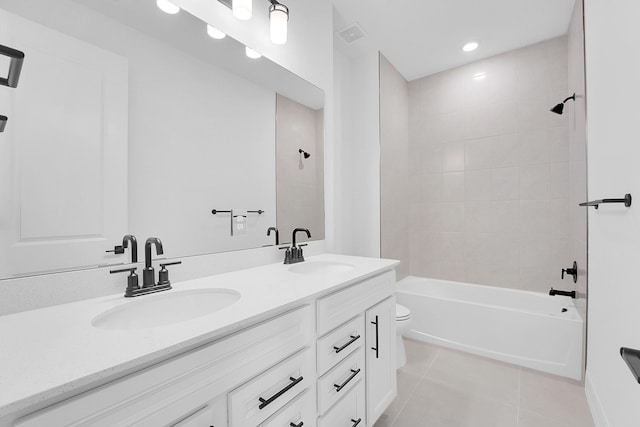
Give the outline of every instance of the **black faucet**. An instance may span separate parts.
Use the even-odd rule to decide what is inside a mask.
[[[278,227],[269,227],[267,231],[267,236],[269,236],[271,235],[271,231],[274,231],[275,233],[275,244],[276,246],[280,244],[279,241],[279,232],[277,228]]]
[[[307,238],[311,238],[311,234],[309,230],[305,228],[296,228],[293,230],[292,237],[292,248],[296,247],[296,234],[299,232],[305,232],[307,236]]]
[[[131,244],[131,263],[138,263],[137,248],[137,241],[135,236],[129,234],[124,236],[122,241],[122,245],[115,246],[113,250],[108,250],[104,252],[112,252],[115,254],[123,254],[125,249],[129,248],[129,244]]]
[[[303,250],[302,247],[308,244],[296,244],[296,235],[298,232],[302,232],[306,233],[307,237],[311,239],[311,234],[309,230],[304,228],[297,228],[293,230],[292,237],[292,246],[289,248],[279,248],[282,249],[286,249],[285,256],[284,264],[292,264],[302,262],[304,262]]]
[[[146,288],[155,286],[155,276],[154,269],[152,266],[152,261],[151,246],[155,244],[157,255],[163,255],[163,247],[162,243],[160,239],[155,237],[151,237],[146,240],[145,245],[145,268],[143,272],[143,288]]]
[[[576,297],[576,291],[567,291],[555,290],[552,286],[548,294],[551,296],[560,295],[564,296],[568,296],[575,299]]]

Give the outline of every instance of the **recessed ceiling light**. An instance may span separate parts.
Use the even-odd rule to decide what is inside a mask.
[[[261,57],[262,55],[254,50],[252,49],[247,46],[245,46],[245,50],[246,56],[252,59],[257,59]]]
[[[177,14],[180,10],[180,8],[169,1],[167,0],[157,0],[157,6],[164,12],[170,14]]]
[[[220,40],[220,39],[224,39],[227,35],[225,33],[210,25],[207,25],[207,34],[212,38]]]
[[[465,52],[470,52],[476,50],[479,46],[480,45],[476,42],[468,42],[470,43],[465,44],[462,49]]]

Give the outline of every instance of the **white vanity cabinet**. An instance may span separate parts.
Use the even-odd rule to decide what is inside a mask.
[[[85,391],[63,400],[41,405],[0,419],[0,427],[81,426],[114,427],[134,426],[219,427],[333,427],[372,426],[396,395],[395,356],[395,300],[393,295],[396,272],[386,268],[382,273],[333,287],[338,291],[299,300],[298,306],[255,324],[244,323],[244,328],[229,329],[227,335],[179,354],[157,355],[158,362],[149,361],[146,368],[114,379],[105,376],[96,379],[86,378]]]
[[[395,282],[395,271],[388,271],[355,284],[317,300],[317,329],[319,338],[317,342],[318,404],[319,426],[372,426],[396,395],[395,344],[395,299],[393,295],[393,286]]]

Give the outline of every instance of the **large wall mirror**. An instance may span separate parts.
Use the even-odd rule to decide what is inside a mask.
[[[249,59],[242,45],[229,37],[216,41],[207,35],[207,24],[183,11],[173,16],[158,10],[155,0],[117,1],[89,0],[0,0],[0,44],[26,53],[17,88],[0,86],[0,114],[9,117],[0,137],[0,279],[128,263],[131,255],[104,252],[121,243],[124,234],[134,234],[140,247],[148,236],[158,237],[164,242],[165,257],[173,258],[275,245],[274,235],[267,236],[268,227],[279,227],[281,243],[288,242],[293,227],[309,227],[313,240],[324,239],[323,147],[324,95],[320,89],[265,58]],[[235,229],[230,211],[242,219],[242,227]]]

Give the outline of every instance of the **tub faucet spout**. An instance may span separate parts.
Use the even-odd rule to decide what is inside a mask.
[[[575,299],[576,297],[576,291],[567,291],[555,290],[552,286],[548,294],[551,296],[560,295],[564,296],[568,296]]]

